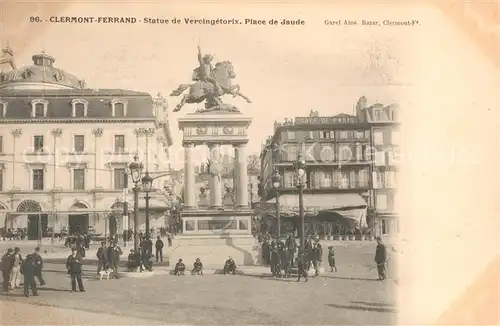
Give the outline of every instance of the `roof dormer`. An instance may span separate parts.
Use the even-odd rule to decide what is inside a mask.
[[[48,101],[47,101],[43,99],[35,99],[31,101],[32,108],[32,112],[31,116],[34,118],[42,118],[47,116]]]
[[[120,99],[113,99],[110,103],[113,117],[123,117],[127,116],[127,107],[128,103],[126,100]]]
[[[72,117],[79,117],[79,118],[83,117],[87,117],[88,109],[88,104],[89,104],[88,100],[84,99],[74,99],[71,101],[72,109]]]

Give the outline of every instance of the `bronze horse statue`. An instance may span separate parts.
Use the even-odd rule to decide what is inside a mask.
[[[189,93],[184,95],[181,101],[173,111],[178,112],[186,104],[200,103],[207,99],[206,108],[208,109],[215,107],[223,107],[224,105],[220,99],[220,97],[226,94],[230,94],[234,97],[239,96],[246,100],[248,103],[252,103],[247,97],[240,93],[240,87],[238,84],[232,85],[231,81],[235,78],[234,68],[230,61],[223,61],[216,64],[211,74],[213,78],[217,83],[216,84],[206,81],[199,80],[197,77],[199,68],[194,69],[193,74],[193,79],[197,81],[192,84],[180,84],[177,89],[173,90],[170,96],[179,96],[189,88]]]

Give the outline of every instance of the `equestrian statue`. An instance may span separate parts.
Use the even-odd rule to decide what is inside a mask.
[[[200,46],[198,46],[198,58],[199,66],[193,70],[192,76],[193,84],[180,84],[177,89],[173,90],[170,96],[179,96],[189,89],[189,93],[183,95],[181,102],[176,107],[173,111],[176,112],[180,111],[185,104],[200,103],[206,100],[204,109],[199,112],[223,111],[236,112],[240,112],[237,108],[231,105],[222,102],[221,97],[227,94],[233,95],[233,97],[240,96],[249,103],[252,103],[247,97],[240,93],[240,86],[237,84],[232,85],[232,79],[236,78],[232,63],[229,61],[218,62],[214,67],[212,64],[213,56],[209,54],[202,55]]]

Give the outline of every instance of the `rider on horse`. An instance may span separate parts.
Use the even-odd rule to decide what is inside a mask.
[[[207,82],[214,85],[214,92],[216,96],[220,96],[223,94],[223,90],[219,83],[213,76],[213,66],[212,64],[213,56],[209,54],[203,56],[201,50],[200,46],[198,44],[198,57],[199,67],[194,70],[193,80],[198,81]]]

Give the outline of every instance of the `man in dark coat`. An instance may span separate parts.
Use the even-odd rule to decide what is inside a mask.
[[[146,252],[148,256],[152,256],[153,243],[151,239],[150,239],[149,236],[145,237],[143,242],[144,244],[143,246],[146,251]]]
[[[195,275],[203,275],[203,265],[200,259],[201,258],[196,258],[195,263],[194,261],[192,273]]]
[[[179,259],[175,266],[174,271],[174,275],[181,276],[179,275],[184,275],[185,271],[185,265],[182,260],[183,259]]]
[[[297,282],[299,282],[302,276],[303,277],[304,277],[306,283],[308,280],[307,268],[307,264],[306,253],[301,249],[299,249],[298,260],[297,259],[298,265],[298,277]]]
[[[29,290],[31,286],[31,288],[33,297],[34,296],[38,296],[37,290],[37,286],[35,280],[36,269],[33,255],[27,255],[21,266],[21,273],[23,274],[24,278],[23,282],[24,284],[24,295],[29,298]]]
[[[101,242],[101,246],[102,247],[98,248],[96,255],[98,260],[98,264],[97,273],[98,275],[100,271],[105,269],[107,268],[106,264],[107,260],[108,260],[106,256],[107,252],[105,244],[106,244],[105,241],[103,241]]]
[[[3,291],[5,292],[9,292],[10,278],[10,273],[12,268],[13,262],[12,260],[13,250],[12,248],[9,248],[6,253],[2,256],[1,265],[3,280]]]
[[[32,258],[34,264],[34,268],[35,276],[39,280],[40,284],[40,286],[44,286],[46,283],[43,278],[42,275],[43,264],[43,260],[40,254],[40,247],[36,247],[33,255]]]
[[[225,263],[223,270],[223,273],[226,274],[233,274],[233,276],[236,272],[236,265],[232,257],[228,257],[228,258]]]
[[[118,269],[119,265],[120,257],[123,253],[120,247],[113,241],[110,246],[111,247],[108,247],[107,255],[109,262],[109,267],[113,269],[113,274],[114,278],[118,279],[119,278],[118,273]]]
[[[77,248],[72,248],[72,254],[67,258],[66,265],[67,271],[71,278],[71,292],[76,292],[76,283],[78,283],[78,287],[80,292],[85,292],[81,276],[82,272],[82,263],[81,258],[77,252]]]
[[[374,260],[377,265],[379,280],[385,280],[386,278],[386,266],[385,266],[387,259],[387,252],[385,244],[383,244],[381,237],[377,237],[376,240],[377,240],[377,244],[375,256]]]
[[[156,262],[160,262],[159,261],[163,262],[163,255],[162,251],[164,246],[164,244],[159,235],[155,244],[156,252]]]
[[[315,276],[319,276],[319,272],[321,267],[322,259],[323,252],[321,244],[318,242],[314,244],[314,246],[313,250],[314,256],[313,265],[315,269]]]
[[[285,242],[285,246],[287,250],[292,252],[291,258],[291,262],[290,262],[293,267],[293,260],[296,249],[296,244],[295,239],[292,238],[292,235],[289,235]]]

